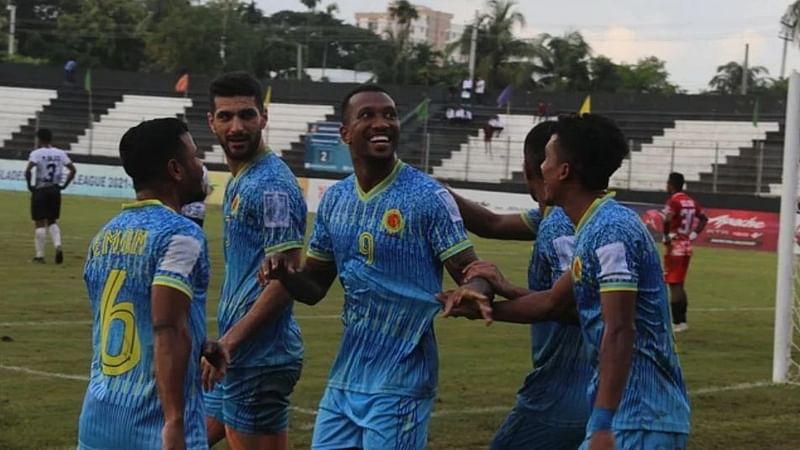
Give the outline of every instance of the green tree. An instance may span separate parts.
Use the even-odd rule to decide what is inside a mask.
[[[590,76],[589,65],[591,54],[591,48],[579,32],[571,32],[559,37],[550,35],[545,33],[538,36],[535,40],[533,50],[535,55],[534,74],[536,86],[550,90],[579,90],[584,91],[590,89]]]
[[[740,94],[744,69],[741,64],[735,61],[731,61],[723,65],[718,66],[716,75],[710,80],[709,85],[714,92],[722,94]],[[762,90],[767,87],[769,80],[766,76],[769,70],[762,66],[754,66],[747,69],[747,85],[750,90]]]
[[[56,32],[61,53],[60,58],[76,57],[85,67],[98,65],[106,68],[133,71],[138,70],[144,58],[145,45],[137,25],[145,19],[146,13],[143,3],[136,0],[81,0],[78,11],[58,15]]]
[[[416,8],[406,0],[397,0],[389,6],[389,12],[390,16],[398,25],[393,31],[389,31],[387,37],[394,47],[394,57],[392,62],[393,74],[393,83],[397,83],[399,71],[403,68],[404,79],[407,83],[408,73],[408,66],[411,49],[409,43],[411,25],[415,19],[419,17]]]
[[[591,91],[596,92],[616,92],[623,86],[623,80],[618,66],[606,56],[600,55],[590,59],[589,66],[591,77]]]
[[[619,72],[623,82],[622,89],[628,91],[640,93],[652,93],[673,94],[678,92],[678,86],[669,82],[669,74],[666,69],[666,62],[654,56],[642,58],[634,65],[622,65],[618,66]]]
[[[169,11],[161,21],[152,24],[146,36],[146,50],[147,64],[146,69],[161,72],[173,72],[184,68],[193,73],[213,73],[220,69],[222,64],[219,54],[219,45],[222,34],[222,7],[218,4],[194,6],[186,9],[176,9]]]
[[[315,10],[316,6],[322,1],[320,0],[300,0],[301,3],[305,6],[311,11]]]

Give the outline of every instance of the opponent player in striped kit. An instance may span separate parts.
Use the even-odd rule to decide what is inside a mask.
[[[126,132],[120,143],[120,154],[125,171],[133,180],[137,201],[123,206],[122,211],[102,228],[91,241],[84,270],[84,276],[93,312],[91,376],[80,417],[78,443],[79,450],[208,449],[199,368],[201,354],[224,370],[226,356],[209,347],[204,350],[206,293],[209,276],[209,262],[204,234],[196,224],[179,214],[181,205],[203,198],[201,164],[191,137],[183,123],[174,117],[144,122]]]

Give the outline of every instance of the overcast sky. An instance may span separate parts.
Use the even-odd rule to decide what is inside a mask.
[[[717,67],[732,60],[743,62],[745,42],[750,44],[750,65],[764,65],[773,77],[779,77],[782,48],[782,41],[778,39],[779,20],[790,0],[548,0],[521,0],[515,8],[526,17],[527,25],[519,34],[528,37],[543,32],[558,34],[572,30],[579,30],[590,44],[595,55],[603,54],[618,62],[634,62],[641,57],[654,55],[666,61],[671,80],[691,92],[706,88]],[[425,0],[412,3],[455,14],[454,23],[465,24],[485,5],[485,0]],[[323,0],[322,7],[335,1],[340,9],[338,17],[353,24],[355,11],[384,11],[389,2],[368,2],[353,0]],[[267,15],[286,8],[301,11],[307,9],[297,0],[278,2],[271,0],[256,0]],[[800,47],[790,44],[787,61],[787,75],[791,69],[800,70]]]

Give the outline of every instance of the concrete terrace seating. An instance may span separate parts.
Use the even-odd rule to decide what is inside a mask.
[[[326,116],[334,113],[334,107],[329,105],[305,104],[271,103],[268,109],[268,123],[263,135],[268,146],[279,156],[285,151],[291,150],[293,142],[301,141],[301,136],[307,133],[309,124],[320,120],[326,120]],[[224,163],[224,153],[220,144],[214,144],[211,152],[206,153],[205,160],[209,162],[215,162]]]
[[[755,126],[747,121],[675,120],[675,127],[665,129],[663,136],[653,136],[653,143],[643,143],[639,152],[633,152],[612,177],[610,187],[638,190],[663,190],[668,172],[675,171],[683,173],[687,181],[699,181],[701,173],[714,171],[715,164],[723,164],[728,156],[739,155],[742,148],[753,146],[753,140],[764,140],[768,132],[777,132],[780,125],[776,122],[763,122]]]
[[[142,121],[156,118],[183,115],[186,108],[191,106],[191,100],[186,98],[153,96],[123,95],[122,101],[116,103],[114,108],[94,122],[91,132],[92,145],[91,153],[89,149],[90,130],[86,130],[76,144],[72,145],[72,153],[87,154],[117,157],[119,141],[122,135],[131,127],[136,125]]]
[[[460,150],[454,153],[448,158],[442,160],[442,165],[433,168],[433,174],[435,178],[481,182],[498,183],[511,177],[511,172],[521,170],[523,162],[523,145],[526,135],[538,119],[532,115],[499,114],[504,127],[499,137],[495,135],[491,143],[491,153],[486,151],[484,143],[484,133],[482,127],[476,136],[469,136],[468,143],[462,144]],[[475,123],[476,128],[481,125]]]
[[[21,127],[27,124],[29,119],[34,118],[51,100],[57,96],[57,90],[47,89],[21,88],[0,86],[0,102],[3,106],[3,109],[0,113],[0,142],[11,139],[14,132],[20,131]]]

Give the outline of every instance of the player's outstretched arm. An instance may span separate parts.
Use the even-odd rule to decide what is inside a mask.
[[[185,449],[184,426],[184,391],[185,379],[191,348],[191,340],[188,321],[191,298],[182,291],[165,285],[153,285],[151,293],[151,314],[154,336],[154,355],[156,386],[165,419],[165,424],[162,430],[163,448]]]
[[[461,286],[457,289],[449,292],[443,297],[440,295],[436,298],[443,302],[444,308],[444,316],[448,316],[452,307],[459,305],[464,298],[472,301],[477,304],[482,316],[489,325],[492,321],[492,314],[491,305],[494,295],[494,291],[490,282],[479,276],[472,277],[468,280],[465,279],[465,270],[470,263],[478,260],[473,248],[469,247],[444,261],[444,265],[455,282]]]
[[[451,193],[457,204],[467,230],[481,237],[493,239],[516,240],[526,240],[531,241],[536,238],[536,234],[524,220],[521,214],[497,214],[473,201],[465,198],[450,190]]]

